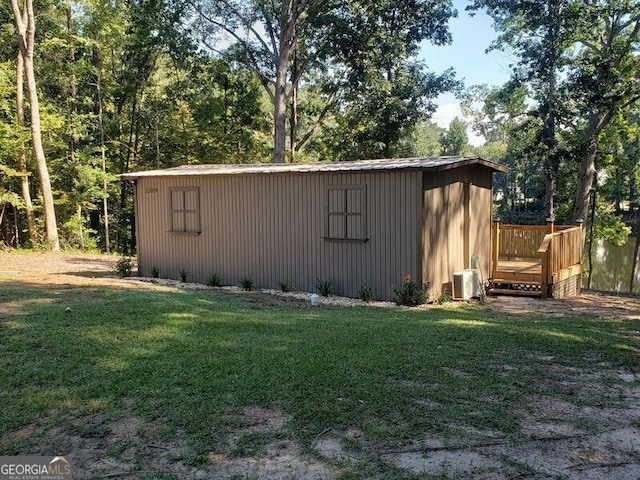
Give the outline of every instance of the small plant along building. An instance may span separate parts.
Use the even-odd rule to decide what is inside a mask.
[[[224,284],[239,285],[242,279],[251,279],[255,288],[278,288],[282,283],[301,291],[314,291],[318,282],[331,282],[336,294],[355,297],[364,286],[373,290],[377,299],[390,299],[408,274],[419,284],[429,284],[434,295],[451,289],[452,273],[470,267],[472,254],[478,256],[481,272],[487,279],[491,266],[492,177],[494,172],[505,172],[506,167],[477,157],[440,157],[304,164],[197,165],[126,174],[122,177],[134,183],[138,264],[140,274],[146,276],[157,270],[162,277],[178,279],[186,274],[188,281],[206,283],[213,275]]]

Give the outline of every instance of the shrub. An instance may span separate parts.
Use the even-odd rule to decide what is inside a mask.
[[[406,275],[404,279],[402,287],[399,289],[393,289],[393,299],[397,305],[414,306],[426,303],[428,296],[428,286],[424,285],[420,285],[415,282],[410,275]]]
[[[375,299],[375,292],[373,288],[373,287],[364,284],[359,287],[358,292],[358,297],[365,302],[369,302]]]
[[[280,288],[283,293],[291,292],[293,289],[293,288],[292,284],[286,281],[280,283]]]
[[[330,281],[325,281],[318,279],[316,279],[316,288],[319,294],[325,297],[327,297],[334,292],[334,286],[332,282]]]
[[[434,301],[440,305],[449,302],[452,300],[452,295],[448,292],[442,292]]]
[[[213,287],[218,287],[222,286],[222,276],[219,272],[214,272],[209,278],[207,281],[207,285]]]
[[[152,266],[151,271],[151,277],[154,278],[159,278],[159,275],[160,271],[158,267],[154,266]]]
[[[188,276],[188,272],[186,269],[182,269],[180,272],[180,278],[182,283],[186,283]]]
[[[117,273],[120,277],[127,277],[131,276],[133,266],[132,259],[129,257],[123,256],[117,263],[115,269]]]
[[[247,291],[251,291],[253,288],[253,280],[249,277],[244,277],[241,281],[240,283],[243,290]]]

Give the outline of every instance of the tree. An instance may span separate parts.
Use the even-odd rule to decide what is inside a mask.
[[[336,105],[335,114],[341,127],[339,149],[336,156],[345,159],[402,156],[403,141],[411,136],[417,124],[435,111],[433,99],[443,92],[456,90],[459,86],[451,69],[439,74],[427,70],[426,65],[415,60],[421,42],[428,41],[436,45],[443,45],[451,41],[447,26],[449,19],[457,14],[449,1],[434,2],[409,0],[392,1],[384,0],[373,2],[353,1],[330,20],[333,32],[328,49],[345,69],[345,79],[340,104]]]
[[[200,17],[200,26],[205,38],[204,42],[212,51],[220,54],[225,58],[241,62],[257,75],[270,98],[274,107],[273,114],[274,134],[273,163],[281,163],[285,162],[287,104],[293,89],[297,87],[303,68],[298,67],[293,72],[291,62],[294,52],[299,52],[302,43],[313,38],[309,31],[321,9],[331,8],[331,3],[308,0],[276,1],[264,1],[222,0],[214,2],[205,0],[196,3],[196,9]],[[226,37],[226,41],[233,44],[225,52],[212,43],[211,37],[221,33]]]
[[[625,110],[640,101],[640,56],[640,4],[632,0],[615,0],[605,1],[593,0],[588,5],[579,27],[581,49],[575,63],[575,68],[569,78],[567,88],[572,94],[571,98],[578,106],[579,120],[574,127],[576,144],[573,150],[573,157],[579,164],[573,214],[574,219],[585,219],[589,208],[589,198],[596,172],[596,159],[598,155],[598,142],[601,134],[617,113]]]
[[[29,175],[27,167],[25,144],[21,140],[18,153],[18,167],[20,174],[22,198],[27,222],[27,227],[29,239],[32,245],[37,241],[35,216],[31,196],[29,184]],[[21,129],[25,124],[24,97],[24,60],[21,52],[18,52],[16,60],[16,110],[17,126]]]
[[[496,46],[509,45],[521,59],[515,67],[513,78],[528,87],[528,95],[535,101],[529,115],[538,119],[530,122],[539,132],[529,145],[528,152],[543,160],[548,214],[554,214],[553,195],[562,190],[555,185],[556,180],[563,182],[566,187],[573,189],[573,208],[571,214],[574,220],[584,220],[587,215],[591,187],[595,176],[599,137],[614,115],[637,102],[640,97],[640,79],[637,74],[640,27],[640,4],[632,0],[592,0],[585,2],[574,0],[549,0],[542,2],[527,0],[504,2],[497,0],[476,0],[471,9],[484,8],[495,19],[500,35]],[[560,167],[564,170],[557,179]]]
[[[441,140],[443,156],[459,156],[467,153],[469,149],[468,138],[466,131],[467,126],[465,122],[457,116],[450,123],[449,128],[443,135]]]
[[[32,146],[40,181],[45,219],[46,238],[52,251],[59,251],[60,247],[56,220],[56,216],[49,172],[42,141],[40,119],[40,112],[34,66],[35,32],[36,28],[35,21],[35,14],[33,8],[33,0],[24,0],[22,9],[18,4],[17,0],[11,0],[12,7],[17,34],[18,44],[23,63],[26,80],[26,84],[30,110],[30,119]]]
[[[413,132],[411,141],[412,145],[412,149],[409,155],[411,156],[428,157],[435,157],[440,156],[442,151],[441,138],[445,131],[446,130],[429,120],[420,121]]]
[[[531,153],[542,159],[545,184],[545,206],[547,219],[553,220],[555,216],[554,198],[556,177],[560,164],[561,153],[558,142],[559,113],[561,102],[558,97],[558,80],[567,60],[567,50],[572,43],[573,30],[568,26],[575,22],[575,7],[570,0],[517,0],[509,2],[498,0],[475,0],[469,8],[473,11],[483,9],[494,18],[496,29],[501,33],[491,48],[510,47],[518,57],[519,63],[514,67],[513,82],[517,84],[529,84],[532,96],[536,100],[535,115],[541,120],[535,140],[530,146]]]
[[[345,114],[337,121],[349,131],[363,114],[365,126],[356,127],[365,136],[348,142],[379,143],[382,156],[390,154],[392,144],[424,115],[425,110],[434,109],[426,100],[451,87],[451,72],[439,78],[424,72],[420,65],[406,60],[416,53],[422,40],[444,43],[450,40],[446,25],[448,19],[455,13],[449,0],[435,2],[415,0],[365,2],[338,0],[302,0],[267,2],[263,0],[222,0],[218,2],[203,0],[197,4],[202,30],[208,34],[206,42],[210,49],[227,59],[242,63],[258,76],[273,104],[274,139],[273,162],[285,162],[286,125],[287,109],[290,117],[292,153],[318,129],[312,127],[298,140],[298,92],[309,72],[323,71],[320,89],[324,92],[327,106],[341,105],[333,114]],[[222,33],[230,47],[221,50],[210,38],[216,33]],[[321,108],[320,121],[328,112],[329,108]],[[380,126],[377,131],[371,131],[376,124]],[[349,112],[350,105],[356,106]]]

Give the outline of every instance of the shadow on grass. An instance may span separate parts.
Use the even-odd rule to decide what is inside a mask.
[[[640,323],[573,318],[507,317],[475,307],[420,310],[369,308],[304,309],[254,301],[219,291],[198,292],[131,290],[123,288],[76,288],[15,283],[2,285],[0,293],[0,399],[0,440],[5,433],[47,418],[54,424],[97,413],[117,418],[130,413],[185,432],[200,454],[224,444],[237,412],[248,405],[279,409],[291,417],[290,433],[307,447],[323,430],[356,428],[364,432],[371,445],[386,447],[401,445],[423,431],[442,431],[457,423],[509,433],[518,428],[514,410],[522,397],[536,392],[539,379],[547,375],[545,358],[572,368],[588,368],[595,364],[626,365],[637,371],[640,366]]]

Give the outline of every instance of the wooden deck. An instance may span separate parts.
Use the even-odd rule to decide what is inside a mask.
[[[496,271],[502,272],[505,276],[534,275],[540,276],[542,273],[542,268],[541,259],[510,260],[499,259]]]
[[[546,297],[556,291],[560,294],[562,289],[568,291],[567,284],[579,291],[581,269],[582,233],[580,226],[531,226],[501,225],[495,221],[493,232],[493,244],[492,273],[490,279],[490,293],[499,294],[510,294]]]

